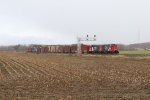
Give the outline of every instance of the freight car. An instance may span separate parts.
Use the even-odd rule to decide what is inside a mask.
[[[73,44],[71,45],[52,45],[42,46],[36,45],[29,48],[28,47],[28,52],[39,53],[70,53],[74,54],[72,53],[77,53],[77,44]],[[81,44],[81,53],[84,54],[82,53],[87,54],[118,54],[119,52],[118,48],[116,44],[112,44],[100,45],[87,45]]]
[[[27,52],[38,53],[44,53],[42,52],[44,48],[41,47],[43,46],[38,45],[34,45],[30,47],[29,47],[27,51]]]

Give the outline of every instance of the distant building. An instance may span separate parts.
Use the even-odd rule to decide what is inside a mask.
[[[146,49],[140,48],[134,48],[134,50],[140,51],[144,51]]]
[[[146,48],[147,51],[150,51],[150,48]]]

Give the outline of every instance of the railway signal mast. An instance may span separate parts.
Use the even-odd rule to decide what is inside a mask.
[[[96,35],[92,36],[94,37],[89,37],[88,33],[86,37],[87,38],[77,37],[77,43],[78,41],[77,45],[77,49],[78,47],[77,51],[80,56],[81,52],[81,41],[96,41]]]

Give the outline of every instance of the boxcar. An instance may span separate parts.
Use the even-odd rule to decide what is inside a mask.
[[[77,53],[77,44],[74,44],[70,46],[70,52],[73,53]]]
[[[87,45],[81,44],[81,53],[87,53],[85,54],[89,53],[89,46]]]
[[[41,53],[48,53],[48,46],[43,46],[45,47],[41,47]]]
[[[71,53],[71,46],[69,45],[64,45],[63,49],[63,53]]]

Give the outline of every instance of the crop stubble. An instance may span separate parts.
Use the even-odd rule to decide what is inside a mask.
[[[76,56],[62,55],[40,54],[17,53],[11,52],[0,52],[0,98],[5,100],[8,99],[40,99],[38,100],[45,99],[75,99],[73,100],[80,99],[116,99],[150,99],[150,65],[149,58],[135,58],[125,57],[97,56],[80,56],[82,57]]]

